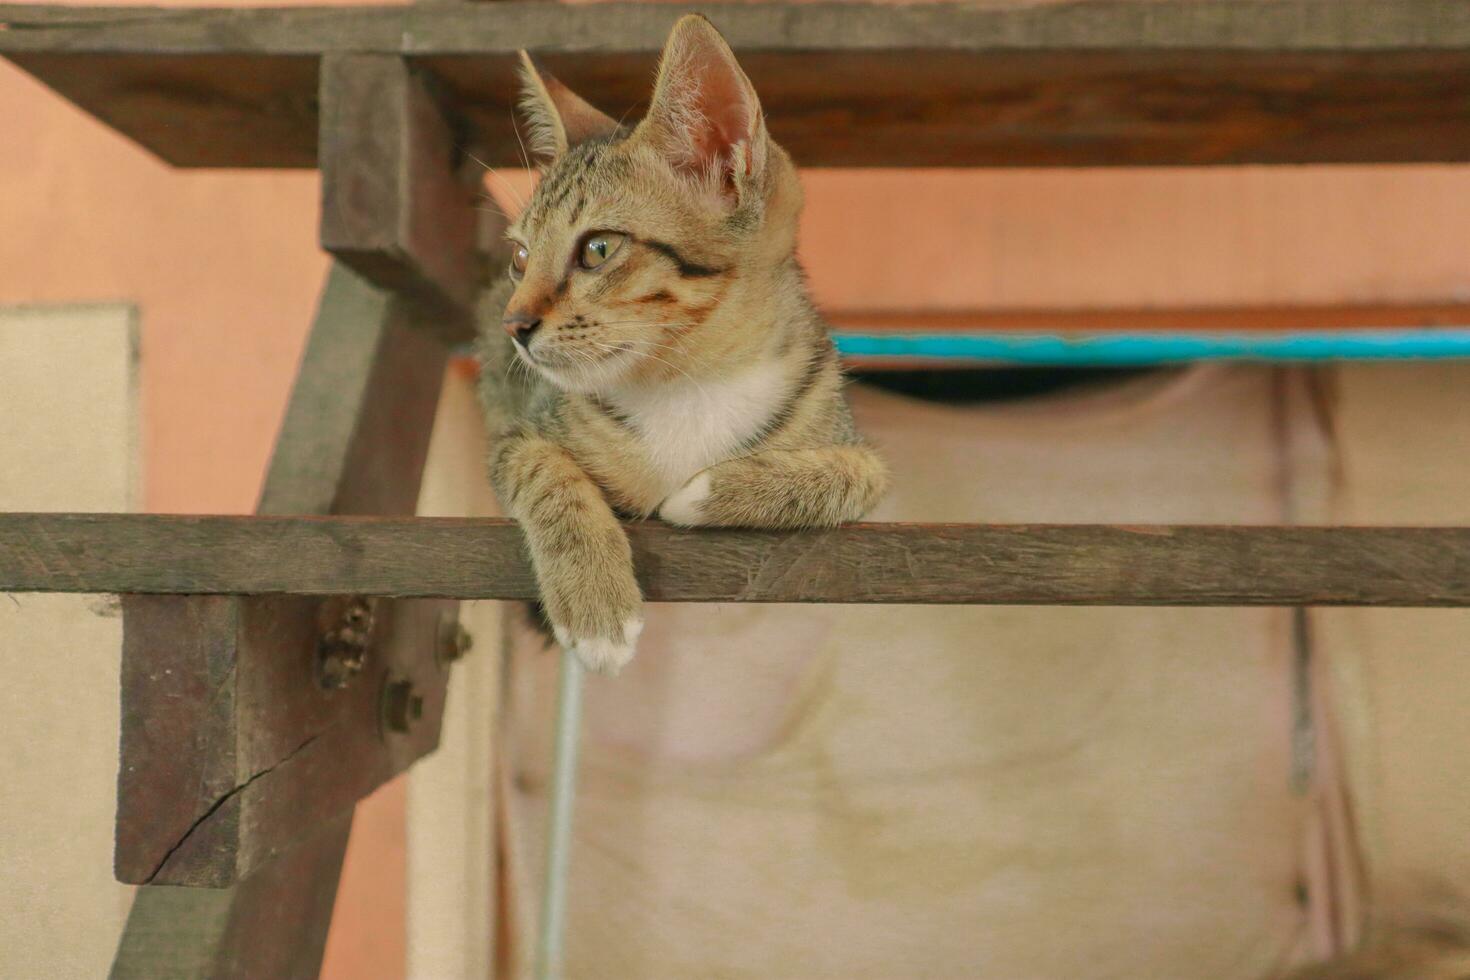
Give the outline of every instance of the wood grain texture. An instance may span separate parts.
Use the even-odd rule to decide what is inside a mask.
[[[124,599],[122,756],[115,872],[127,883],[227,887],[270,863],[437,745],[447,673],[436,656],[441,628],[455,617],[454,603],[429,600],[378,603],[368,669],[343,690],[324,692],[315,681],[316,640],[329,626],[341,603],[307,598],[256,598],[128,595]],[[386,731],[381,718],[386,685],[408,680],[423,699],[423,718],[403,733]]]
[[[437,655],[439,632],[457,604],[441,600],[378,601],[366,668],[345,689],[326,691],[316,684],[317,645],[340,611],[344,598],[130,595],[124,598],[123,713],[116,862],[118,877],[148,885],[138,891],[113,970],[114,977],[313,977],[318,972],[355,802],[437,745],[447,674]],[[447,352],[423,321],[424,309],[395,299],[338,264],[331,272],[261,496],[260,511],[289,513],[412,512],[416,498]],[[385,729],[382,707],[386,687],[407,680],[422,699],[421,717],[404,731]],[[213,887],[184,889],[151,887],[166,883]]]
[[[1099,0],[1069,4],[717,4],[701,7],[729,37],[761,94],[773,133],[806,166],[988,166],[1462,161],[1470,158],[1470,7],[1455,0]],[[685,7],[659,4],[570,5],[512,2],[489,4],[421,4],[396,7],[247,9],[7,7],[0,14],[0,53],[172,163],[207,166],[311,166],[316,158],[317,61],[331,51],[407,57],[440,78],[480,135],[491,166],[517,166],[521,157],[510,125],[516,48],[537,50],[551,70],[616,116],[639,107],[667,28]]]
[[[422,309],[401,300],[339,263],[331,267],[256,510],[262,514],[400,514],[413,512],[418,496],[418,475],[422,470],[448,353]]]
[[[855,309],[825,309],[824,316],[835,329],[858,332],[899,331],[926,333],[956,332],[1097,333],[1112,331],[1206,332],[1263,331],[1333,331],[1371,329],[1403,329],[1462,328],[1470,324],[1470,305],[1448,304],[1395,304],[1261,306],[1097,308],[1093,309],[959,309],[924,311],[871,311]]]
[[[318,976],[351,823],[351,814],[340,815],[314,836],[236,887],[220,889],[147,888],[138,893],[110,977],[115,980],[253,980],[267,976],[276,980],[313,980]]]
[[[124,601],[123,736],[115,867],[119,878],[130,883],[226,886],[246,877],[435,746],[446,678],[435,657],[438,620],[454,615],[452,602],[378,603],[369,668],[344,691],[323,691],[315,679],[318,640],[334,626],[342,600],[210,598],[196,593],[164,600],[133,596]],[[414,507],[447,351],[419,321],[422,311],[385,293],[338,264],[331,271],[261,497],[261,513],[411,513]],[[426,717],[406,736],[385,737],[378,722],[379,701],[389,679],[411,679],[425,698]]]
[[[687,531],[651,522],[627,525],[642,586],[650,601],[1244,606],[1281,605],[1470,606],[1470,528],[875,524],[793,533],[719,530]],[[288,519],[130,515],[0,515],[0,590],[327,595],[349,592],[383,596],[530,599],[537,595],[518,526],[493,519]]]
[[[471,311],[484,263],[478,252],[480,168],[469,161],[466,125],[452,117],[432,92],[431,82],[396,55],[329,53],[321,59],[319,165],[322,172],[321,242],[324,249],[381,287],[412,297],[441,311],[434,321],[447,341],[459,343],[473,338]]]

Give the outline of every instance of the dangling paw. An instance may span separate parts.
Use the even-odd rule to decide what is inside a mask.
[[[622,622],[620,637],[598,636],[578,636],[560,625],[553,625],[554,636],[563,649],[576,655],[586,669],[594,672],[612,675],[617,674],[633,657],[637,640],[644,626],[642,617],[635,615]]]
[[[663,520],[677,525],[696,526],[704,524],[703,507],[710,494],[712,480],[708,470],[697,474],[682,487],[666,498],[659,508],[658,514]]]

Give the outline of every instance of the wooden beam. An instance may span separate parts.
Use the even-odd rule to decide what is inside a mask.
[[[124,600],[123,727],[116,864],[118,878],[129,883],[223,886],[243,879],[435,746],[446,677],[437,654],[437,630],[455,615],[452,603],[425,601],[377,604],[368,641],[367,668],[343,690],[324,689],[318,655],[343,613],[343,600],[209,598],[197,593],[169,598],[130,596]],[[332,272],[261,498],[262,513],[412,513],[447,350],[416,322],[414,311],[339,266]],[[412,681],[425,706],[425,716],[409,733],[388,734],[378,720],[387,685]]]
[[[822,312],[835,329],[859,332],[900,332],[1102,333],[1113,331],[1207,332],[1238,331],[1333,331],[1367,329],[1405,329],[1462,328],[1470,326],[1470,305],[1452,303],[1366,304],[1251,306],[1045,309],[893,310],[826,309]]]
[[[977,4],[720,3],[701,7],[729,37],[761,94],[773,133],[806,166],[1158,165],[1341,162],[1446,162],[1470,159],[1470,7],[1459,0],[1096,0],[1087,3],[1020,4],[985,1]],[[199,166],[312,166],[316,160],[318,62],[331,52],[399,56],[433,73],[484,138],[485,160],[494,167],[522,165],[512,128],[516,48],[537,50],[552,71],[617,117],[646,101],[652,65],[680,5],[502,3],[270,9],[8,6],[0,8],[0,52],[87,110],[175,164]]]
[[[113,968],[114,977],[314,977],[318,972],[355,801],[435,747],[447,676],[438,639],[456,604],[433,600],[372,603],[372,626],[355,619],[355,646],[336,627],[349,604],[346,597],[124,596],[123,707],[116,869],[121,880],[141,882]],[[412,512],[447,354],[414,306],[395,300],[339,264],[332,269],[262,493],[260,510],[319,513],[361,510]],[[346,663],[322,655],[345,649],[363,654],[361,672],[342,687],[327,689],[325,665]],[[206,885],[221,889],[153,887],[162,884]]]
[[[317,980],[351,823],[351,813],[339,816],[306,841],[236,887],[221,889],[147,888],[138,893],[110,976],[111,980],[250,980],[267,977],[277,980]]]
[[[323,248],[382,288],[413,297],[442,311],[434,320],[450,343],[473,338],[471,312],[484,266],[479,256],[477,199],[483,192],[481,166],[472,163],[467,126],[450,115],[428,79],[397,55],[327,53],[321,61],[319,163],[322,174],[321,240]]]
[[[642,588],[651,601],[1250,606],[1254,605],[1470,606],[1470,528],[1348,527],[869,524],[795,533],[728,530],[679,530],[659,522],[628,524]],[[493,519],[292,519],[45,514],[0,516],[0,590],[329,595],[347,592],[387,596],[531,599],[537,594],[517,525]]]
[[[342,600],[128,595],[123,662],[122,765],[115,871],[127,883],[224,887],[244,879],[348,811],[359,800],[437,746],[448,664],[440,655],[446,630],[457,619],[453,602],[418,600],[374,604],[371,644],[361,673],[340,689],[323,689],[319,644],[346,603]],[[390,700],[398,693],[417,700],[416,716],[398,730],[389,724]]]

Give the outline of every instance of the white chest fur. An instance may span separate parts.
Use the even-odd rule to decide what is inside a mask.
[[[777,363],[760,363],[727,379],[692,381],[683,379],[646,390],[621,394],[608,400],[633,422],[653,469],[660,477],[664,495],[673,492],[704,468],[731,457],[747,439],[757,434],[782,404],[789,377],[787,366]]]

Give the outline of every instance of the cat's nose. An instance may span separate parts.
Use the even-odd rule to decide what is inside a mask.
[[[503,322],[503,327],[511,338],[523,348],[527,348],[533,335],[540,326],[542,322],[541,318],[522,315],[506,316]]]

